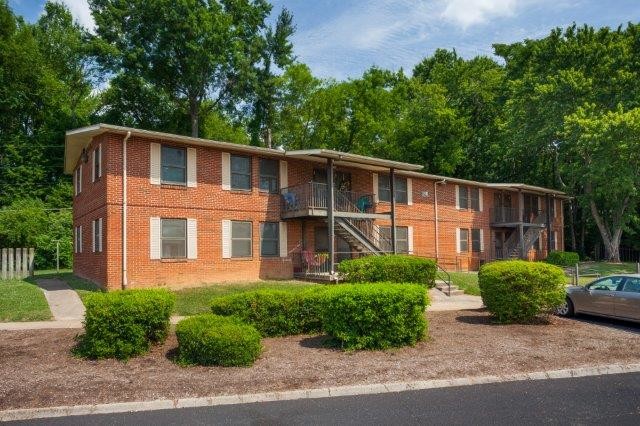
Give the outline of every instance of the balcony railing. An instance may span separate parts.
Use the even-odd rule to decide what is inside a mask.
[[[285,212],[293,212],[303,210],[326,210],[328,206],[328,186],[322,183],[311,182],[282,189],[282,210]],[[374,204],[372,194],[353,191],[336,190],[334,192],[334,210],[340,212],[369,213],[373,211]]]
[[[520,216],[520,211],[518,208],[504,207],[490,208],[490,219],[492,224],[523,223],[540,224],[545,222],[546,218],[546,212],[539,210],[526,210],[522,212],[522,216]]]
[[[330,272],[329,252],[323,251],[317,252],[310,250],[301,250],[291,254],[294,276],[301,278],[326,279],[332,279]],[[336,252],[334,255],[335,265],[338,265],[341,261],[371,255],[371,253],[351,251],[349,252]]]

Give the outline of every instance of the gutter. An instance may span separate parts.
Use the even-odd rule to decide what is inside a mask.
[[[436,259],[437,263],[439,259],[439,225],[438,204],[437,185],[443,184],[443,185],[447,183],[446,179],[439,181],[434,181],[434,201],[435,223],[435,243]]]
[[[127,142],[131,135],[129,130],[123,140],[122,165],[122,290],[126,289],[128,285],[127,268]]]

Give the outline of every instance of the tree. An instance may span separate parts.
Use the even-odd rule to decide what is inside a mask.
[[[640,107],[626,112],[620,105],[615,111],[600,112],[594,104],[587,104],[565,119],[564,131],[565,143],[562,154],[564,172],[583,182],[584,192],[578,198],[580,203],[589,209],[603,239],[607,260],[619,263],[619,247],[623,231],[633,218],[638,202],[638,196],[640,192],[640,117]]]
[[[105,69],[117,74],[123,73],[140,78],[167,93],[178,105],[185,106],[188,113],[192,136],[199,136],[200,118],[210,109],[221,107],[235,95],[242,94],[250,87],[250,80],[254,65],[260,58],[260,52],[255,51],[255,45],[261,45],[262,35],[271,7],[265,0],[176,0],[134,0],[125,2],[118,0],[90,0],[90,7],[96,23],[97,36],[94,40],[98,60]],[[202,111],[203,104],[207,111]]]

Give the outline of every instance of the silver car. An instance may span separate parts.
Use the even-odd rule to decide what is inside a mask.
[[[571,316],[577,313],[582,313],[640,322],[640,274],[625,274],[621,275],[614,275],[600,278],[584,286],[567,286],[567,295],[565,303],[557,309],[556,313],[562,316]]]

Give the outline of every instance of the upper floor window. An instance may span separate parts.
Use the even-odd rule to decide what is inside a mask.
[[[164,183],[182,185],[186,185],[187,173],[187,166],[186,149],[167,146],[163,145],[161,149],[161,182]]]
[[[250,157],[237,155],[230,155],[231,189],[244,190],[251,190],[251,162]]]
[[[279,181],[278,177],[279,173],[279,160],[267,159],[260,159],[259,183],[259,187],[261,191],[272,193],[279,193]]]
[[[82,190],[82,165],[81,165],[76,169],[74,177],[75,189],[75,195],[78,195]]]
[[[161,258],[186,258],[187,242],[187,221],[184,219],[161,219]]]
[[[481,196],[480,189],[476,187],[457,186],[457,209],[470,209],[476,211],[481,211]]]
[[[394,185],[395,199],[397,203],[407,204],[408,202],[407,180],[405,177],[395,176]],[[384,201],[391,202],[390,175],[380,175],[378,178],[378,197],[380,201]]]
[[[99,144],[97,148],[94,151],[93,158],[92,181],[94,182],[101,177],[102,171],[101,162],[102,154],[101,145]]]

